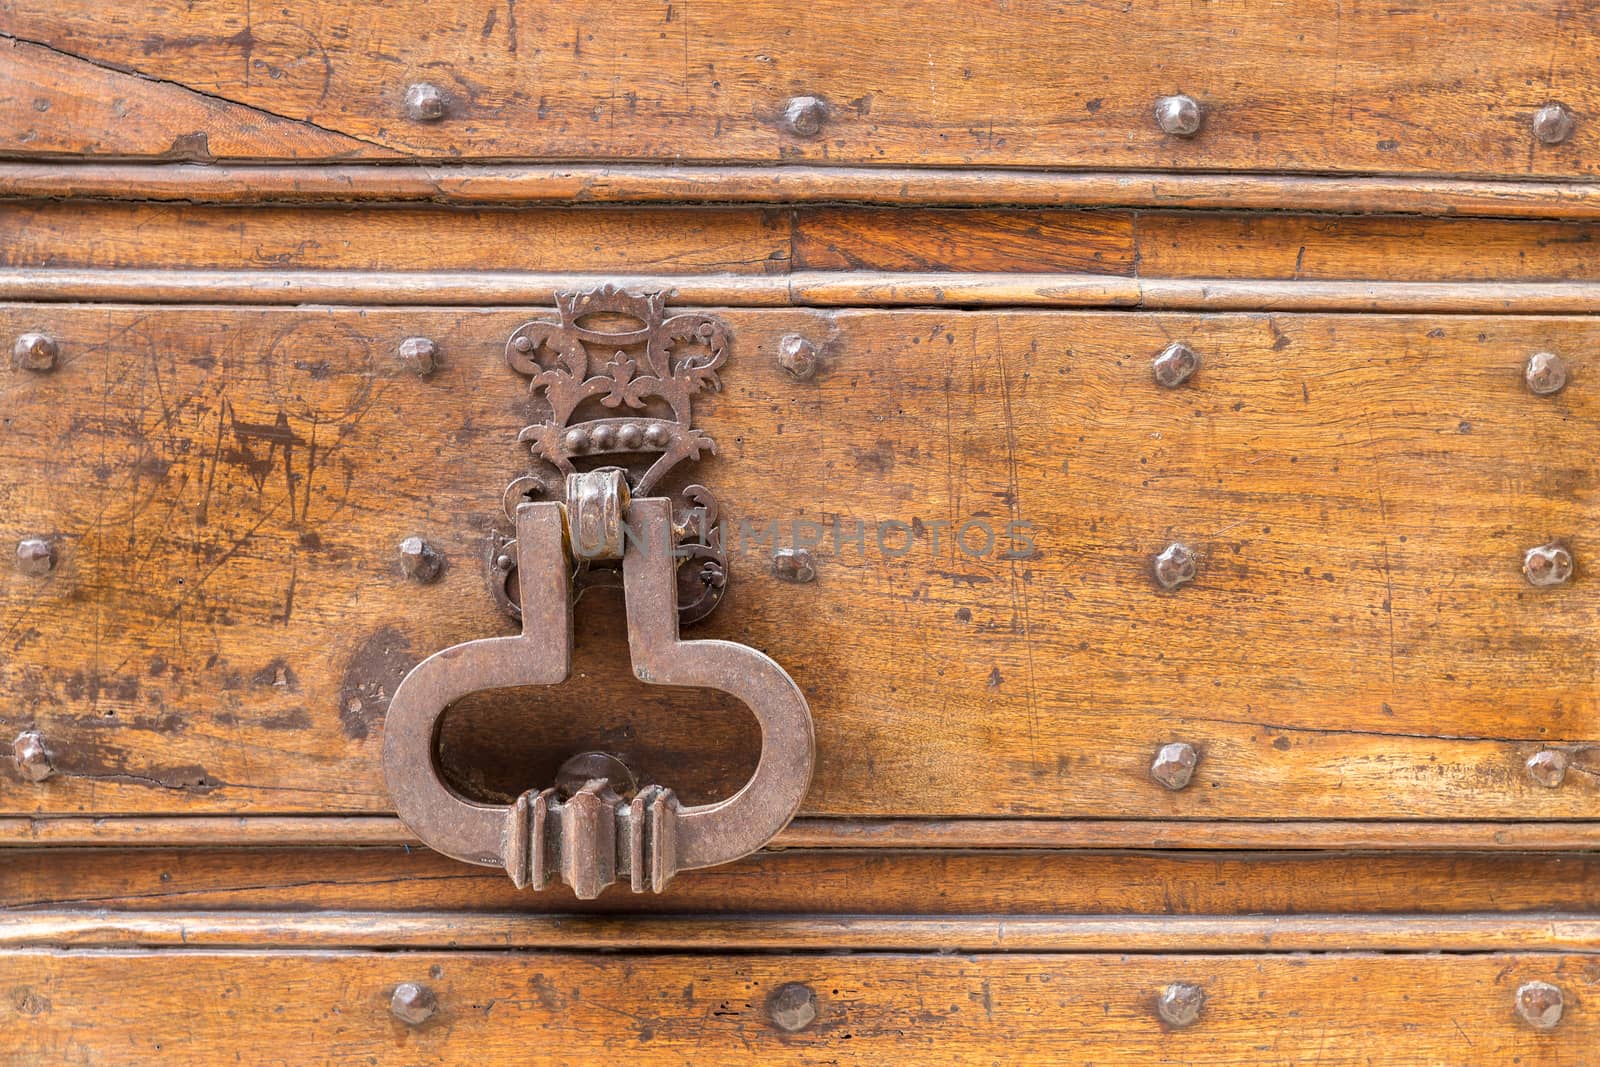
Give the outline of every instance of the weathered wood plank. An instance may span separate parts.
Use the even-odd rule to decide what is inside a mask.
[[[971,4],[955,9],[903,3],[864,8],[850,0],[795,4],[720,0],[685,7],[611,2],[529,13],[486,0],[440,6],[415,0],[382,7],[341,0],[266,16],[243,5],[194,5],[157,0],[107,16],[98,0],[10,0],[0,11],[0,33],[59,51],[71,68],[45,87],[12,73],[13,97],[70,95],[72,82],[104,68],[138,74],[301,124],[301,140],[278,149],[282,158],[342,156],[348,145],[324,141],[330,130],[353,140],[361,154],[445,158],[603,159],[1087,167],[1574,177],[1595,174],[1600,96],[1587,67],[1600,37],[1600,15],[1570,0],[1511,0],[1493,7],[1457,0],[1408,9],[1319,2],[1289,6],[1232,0],[1200,7],[1176,2]],[[53,152],[161,156],[169,143],[61,106],[47,140]],[[1151,114],[1155,99],[1182,90],[1207,107],[1206,127],[1192,140],[1164,135]],[[1577,130],[1564,145],[1541,146],[1530,132],[1533,113],[1559,99],[1577,114]],[[827,100],[830,114],[816,136],[795,135],[782,125],[786,101],[799,94]],[[447,99],[442,120],[418,123],[403,107],[410,84],[438,84]],[[179,123],[181,130],[209,138],[211,155],[228,158],[233,147],[208,124]],[[14,156],[41,150],[15,133],[1,147]]]
[[[381,210],[340,207],[218,209],[189,206],[116,203],[31,202],[5,205],[5,227],[16,238],[0,248],[0,267],[63,269],[293,269],[327,271],[479,272],[483,271],[761,274],[788,268],[791,226],[786,211],[754,209],[626,209],[620,208],[474,209],[395,206]],[[1131,225],[1123,219],[1120,255],[1132,260]]]
[[[0,197],[94,199],[221,204],[399,202],[468,205],[651,203],[860,204],[919,207],[1113,207],[1364,213],[1391,215],[1592,219],[1600,215],[1600,183],[1243,173],[1216,174],[1163,172],[837,166],[676,165],[574,162],[567,164],[459,164],[446,168],[405,163],[273,164],[102,163],[66,168],[53,163],[0,160]]]
[[[397,155],[379,145],[361,143],[358,139],[165,81],[99,65],[0,32],[0,154],[34,156],[150,157],[205,162],[214,158],[292,160],[296,159],[385,158]],[[0,9],[0,26],[9,29],[10,5]]]
[[[626,1058],[636,1064],[814,1064],[882,1058],[895,1063],[992,1064],[999,1049],[1009,1063],[1186,1064],[1320,1063],[1336,1067],[1459,1061],[1561,1065],[1588,1064],[1598,1037],[1591,956],[1546,954],[1238,956],[1234,955],[716,956],[446,953],[108,952],[36,951],[0,956],[0,978],[13,995],[0,1000],[0,1023],[22,1062],[76,1061],[85,1065],[233,1059],[243,1054],[254,1062],[478,1063],[505,1059],[556,1065]],[[1554,1030],[1538,1032],[1519,1019],[1512,1005],[1520,984],[1547,981],[1564,991],[1565,1011]],[[1171,1029],[1155,1013],[1162,990],[1175,981],[1197,983],[1205,1004],[1193,1028]],[[404,982],[426,985],[437,1001],[432,1017],[415,1029],[390,1014],[391,995]],[[788,983],[812,1011],[779,1014],[793,1029],[774,1026],[773,997]]]
[[[1131,213],[1134,238],[1129,256],[1118,257],[1105,230],[1125,213],[1042,210],[875,209],[797,208],[792,259],[796,270],[885,271],[896,272],[1135,273],[1142,278],[1365,280],[1388,282],[1550,282],[1597,278],[1593,248],[1600,226],[1573,221],[1396,218],[1391,216],[1337,217],[1288,213],[1184,212],[1140,211]]]
[[[957,851],[924,849],[786,850],[759,854],[722,867],[681,873],[662,894],[633,894],[620,885],[589,902],[565,892],[535,893],[517,889],[502,870],[464,865],[423,848],[284,849],[260,847],[253,825],[239,829],[225,848],[155,848],[130,845],[90,849],[9,849],[4,853],[0,906],[13,921],[24,911],[86,909],[122,912],[276,911],[313,908],[341,912],[432,913],[788,915],[1086,916],[1327,915],[1590,914],[1600,911],[1600,855],[1387,854],[1256,852]]]
[[[1173,820],[957,818],[953,819],[801,818],[795,820],[773,840],[775,849],[1096,849],[1113,848],[1179,850],[1307,848],[1392,851],[1571,852],[1600,851],[1600,823],[1589,821],[1522,822],[1311,820]],[[208,847],[234,845],[244,836],[263,848],[341,845],[417,845],[421,842],[392,815],[227,816],[223,815],[90,816],[0,817],[0,847]]]
[[[799,271],[773,274],[538,273],[518,271],[435,271],[36,269],[0,273],[0,301],[148,304],[226,303],[251,306],[346,305],[360,306],[521,307],[552,302],[556,293],[613,284],[636,290],[671,289],[683,303],[740,307],[791,307],[1122,308],[1155,311],[1332,312],[1523,315],[1589,314],[1600,300],[1600,282],[1423,282],[1176,278],[1131,278],[1113,275],[932,272]]]
[[[810,698],[818,724],[819,768],[806,810],[813,815],[1221,818],[1586,819],[1596,814],[1595,602],[1582,594],[1595,552],[1593,351],[1600,329],[1591,319],[1126,315],[945,312],[726,312],[737,343],[724,391],[702,403],[700,423],[722,447],[701,469],[734,522],[907,522],[921,529],[907,555],[824,542],[815,585],[794,588],[771,577],[761,551],[734,552],[732,596],[702,632],[746,639],[787,664]],[[5,727],[38,726],[57,749],[57,777],[5,790],[13,813],[385,812],[377,748],[385,697],[408,664],[427,651],[508,628],[489,602],[480,565],[499,518],[499,490],[520,468],[513,437],[528,417],[524,383],[501,365],[502,342],[528,311],[71,308],[8,307],[4,335],[41,327],[60,338],[62,364],[48,376],[6,371],[0,533],[57,537],[63,562],[48,580],[0,576],[9,646]],[[464,785],[491,797],[521,791],[581,748],[614,748],[688,796],[719,795],[754,765],[754,730],[731,708],[625,687],[615,598],[596,592],[579,609],[583,716],[508,699],[453,713],[445,727],[445,763]],[[1519,573],[1524,548],[1562,538],[1580,561],[1575,585],[1536,591]],[[399,575],[394,545],[413,532],[430,538],[450,562],[443,582],[419,590]],[[1149,359],[1172,338],[1191,341],[1207,363],[1187,388],[1164,392],[1151,384]],[[1174,595],[1152,586],[1149,558],[1175,538],[1199,550],[1200,580]],[[1187,739],[1203,753],[1193,786],[1172,794],[1146,777],[1156,748]],[[1556,397],[1531,396],[1519,375],[1528,354],[1548,347],[1569,358],[1574,383]],[[823,346],[826,370],[811,384],[792,382],[773,360],[779,337],[802,333]],[[396,343],[414,333],[441,341],[441,371],[420,381],[391,359]],[[1531,783],[1523,761],[1550,745],[1573,761],[1561,789]],[[949,534],[971,518],[996,526],[995,550],[967,557]],[[1002,559],[1005,524],[1028,521],[1037,531],[1033,555]],[[954,523],[933,552],[931,523]]]
[[[372,949],[530,950],[668,952],[926,951],[974,953],[1071,952],[1390,952],[1600,952],[1600,921],[1588,916],[1554,914],[1413,916],[1090,916],[940,917],[918,916],[622,916],[436,912],[362,912],[160,911],[133,913],[98,909],[30,911],[12,915],[0,930],[0,951],[23,948]]]

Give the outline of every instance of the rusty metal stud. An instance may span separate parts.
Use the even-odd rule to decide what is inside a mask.
[[[426,584],[437,579],[442,571],[444,562],[443,557],[438,553],[421,537],[411,536],[401,542],[399,548],[402,569],[407,577],[417,582]]]
[[[1169,545],[1155,557],[1152,567],[1154,578],[1163,589],[1174,590],[1185,584],[1194,580],[1197,572],[1197,564],[1196,557],[1192,549],[1180,543],[1174,543]]]
[[[816,345],[802,336],[793,334],[783,336],[780,342],[777,361],[781,367],[797,380],[808,380],[814,376],[818,366],[818,350]]]
[[[798,584],[810,583],[815,580],[816,575],[813,557],[809,550],[801,548],[778,549],[773,558],[773,574],[781,580]]]
[[[1181,741],[1162,746],[1153,760],[1149,772],[1152,779],[1169,790],[1178,791],[1189,785],[1198,761],[1198,753],[1192,745]]]
[[[1197,1022],[1204,1006],[1205,998],[1203,989],[1197,984],[1186,982],[1176,982],[1166,986],[1157,1001],[1157,1011],[1161,1019],[1170,1026],[1177,1028],[1189,1027]]]
[[[17,338],[13,351],[14,365],[19,369],[34,371],[47,371],[54,367],[58,353],[58,347],[54,339],[42,333],[32,332],[23,334]]]
[[[628,766],[619,758],[608,753],[592,751],[578,754],[565,760],[558,769],[555,787],[563,797],[574,797],[588,782],[598,779],[606,780],[614,792],[623,799],[631,799],[639,790],[636,777]]]
[[[17,569],[26,576],[39,577],[49,574],[55,568],[56,558],[54,546],[48,539],[37,537],[29,537],[19,541],[16,548]]]
[[[397,986],[393,992],[390,1003],[390,1009],[393,1015],[409,1026],[420,1026],[435,1014],[438,1005],[436,996],[428,986],[416,983],[406,982]]]
[[[1560,1021],[1564,1007],[1564,995],[1558,987],[1544,981],[1531,981],[1520,986],[1516,992],[1515,1003],[1517,1014],[1529,1025],[1536,1029],[1545,1030],[1553,1029]]]
[[[786,131],[795,136],[806,138],[815,137],[821,130],[829,114],[828,107],[822,99],[814,96],[795,96],[786,102],[781,121]]]
[[[1550,395],[1558,392],[1566,386],[1568,379],[1568,369],[1565,361],[1559,355],[1549,352],[1537,352],[1528,359],[1525,369],[1525,380],[1529,389],[1537,395]]]
[[[31,781],[40,782],[50,777],[54,772],[53,762],[41,735],[36,731],[25,731],[16,738],[13,745],[13,753],[16,764],[23,775]]]
[[[397,354],[400,362],[405,368],[419,376],[430,375],[436,368],[439,351],[437,344],[431,339],[424,337],[409,337],[402,341],[398,347]]]
[[[1562,783],[1569,764],[1569,757],[1564,751],[1552,749],[1538,751],[1527,759],[1525,766],[1529,777],[1536,783],[1547,788],[1558,788]]]
[[[1576,118],[1566,106],[1558,102],[1552,102],[1543,106],[1533,117],[1532,128],[1535,135],[1540,142],[1547,145],[1556,145],[1568,140],[1575,130]]]
[[[446,109],[445,93],[437,86],[426,82],[412,84],[406,91],[404,105],[408,117],[417,122],[432,122],[440,120],[444,116]]]
[[[1573,572],[1573,559],[1569,550],[1560,544],[1548,544],[1529,549],[1525,554],[1523,568],[1527,582],[1536,587],[1550,587],[1562,585],[1569,581]]]
[[[1153,361],[1153,373],[1157,383],[1166,388],[1175,388],[1183,384],[1200,368],[1201,360],[1197,352],[1184,342],[1174,342],[1166,347]]]
[[[1194,98],[1184,93],[1160,98],[1155,102],[1154,111],[1159,128],[1166,134],[1181,137],[1192,137],[1200,131],[1204,121],[1204,110]]]
[[[787,1033],[798,1033],[810,1026],[818,1016],[818,1011],[815,993],[808,985],[796,982],[782,984],[767,997],[766,1010],[769,1019],[775,1027]]]

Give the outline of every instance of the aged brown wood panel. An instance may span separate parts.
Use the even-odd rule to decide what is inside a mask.
[[[1599,1033],[1592,956],[1551,954],[1218,956],[1011,955],[956,958],[897,954],[862,956],[718,956],[447,953],[131,952],[89,953],[45,950],[0,956],[0,979],[13,994],[0,1000],[0,1023],[19,1063],[74,1060],[85,1065],[220,1060],[248,1048],[258,1063],[297,1063],[306,1052],[376,1064],[479,1063],[505,1059],[544,1064],[583,1064],[622,1057],[637,1064],[820,1064],[883,1058],[896,1063],[992,1064],[999,1049],[1013,1063],[1369,1065],[1462,1062],[1576,1065],[1588,1063]],[[1538,1032],[1519,1019],[1512,1005],[1520,984],[1545,981],[1562,989],[1565,1011],[1554,1030]],[[1173,1029],[1156,1015],[1156,1001],[1172,982],[1195,982],[1205,993],[1199,1020],[1189,1029]],[[421,1026],[411,1027],[390,1014],[391,995],[406,981],[427,986],[438,1006]]]
[[[787,211],[753,209],[474,209],[395,207],[385,209],[257,207],[224,211],[183,205],[113,203],[32,202],[6,205],[5,227],[15,237],[0,249],[0,267],[123,269],[272,268],[417,272],[498,270],[749,274],[779,272],[788,266],[791,227]],[[1123,219],[1120,252],[1132,261],[1131,224]]]
[[[0,34],[53,50],[63,70],[42,85],[31,71],[8,72],[8,95],[47,100],[56,114],[50,133],[25,140],[26,124],[0,147],[10,154],[162,155],[173,150],[167,130],[221,158],[293,158],[399,154],[433,159],[482,158],[684,160],[1564,176],[1593,174],[1600,98],[1589,67],[1600,33],[1600,14],[1578,0],[1511,0],[1493,7],[1457,0],[1405,8],[1321,0],[1289,6],[1237,0],[1201,6],[1165,0],[1138,3],[888,4],[865,7],[848,0],[637,5],[620,1],[528,11],[484,0],[461,4],[324,2],[312,8],[266,11],[159,0],[107,16],[97,0],[9,0],[0,10]],[[162,93],[273,117],[300,133],[292,144],[232,143],[203,114],[122,129],[112,116],[56,103],[82,78],[105,77],[107,71],[140,73]],[[1162,134],[1151,113],[1155,99],[1181,90],[1207,108],[1205,128],[1189,139]],[[1556,147],[1537,143],[1530,128],[1535,110],[1557,99],[1578,117],[1574,135]],[[796,95],[822,98],[829,112],[815,135],[791,132],[782,117]],[[437,84],[446,102],[439,121],[413,121],[403,105],[409,85]]]
[[[1134,238],[1127,273],[1147,278],[1243,278],[1402,281],[1558,281],[1596,278],[1593,247],[1600,228],[1581,222],[1237,213],[1137,211],[1130,214]],[[1122,273],[1087,223],[1103,215],[1055,210],[864,209],[816,208],[796,210],[792,259],[796,270],[987,271],[1022,273]]]
[[[423,848],[293,849],[248,848],[154,849],[112,847],[103,849],[15,849],[0,856],[0,909],[18,922],[22,911],[86,909],[121,911],[216,911],[220,922],[235,912],[307,909],[396,912],[717,915],[1189,915],[1396,915],[1583,913],[1600,912],[1600,855],[1370,854],[1324,853],[867,850],[786,850],[761,853],[727,866],[679,874],[662,894],[635,894],[617,886],[595,901],[581,901],[566,893],[533,893],[517,889],[501,870],[464,865]],[[254,841],[253,828],[243,827],[235,840]]]
[[[397,154],[314,125],[292,120],[157,79],[86,63],[56,50],[0,33],[0,143],[7,154],[44,155],[136,156],[205,161],[215,158],[329,159],[356,156],[383,158]],[[13,14],[8,8],[0,8],[0,21]]]
[[[1162,213],[1145,211],[1137,216],[1139,272],[1148,276],[1302,279],[1353,279],[1439,281],[1548,281],[1594,277],[1597,229],[1585,223],[1563,222],[1406,218],[1378,216],[1306,216],[1209,212]]]
[[[824,208],[795,210],[792,258],[796,269],[912,271],[993,271],[1134,274],[1136,265],[1135,230],[1132,213],[1053,211],[872,210]],[[1126,236],[1125,246],[1114,240]]]
[[[945,311],[910,312],[727,311],[737,345],[722,394],[705,398],[699,421],[721,447],[693,476],[714,485],[733,523],[903,521],[918,528],[906,555],[824,539],[814,585],[785,585],[735,525],[732,594],[702,632],[744,639],[786,663],[813,703],[820,749],[808,814],[1172,818],[1584,819],[1596,815],[1594,598],[1584,595],[1595,552],[1593,349],[1599,328],[1588,318],[1207,316]],[[499,490],[521,467],[512,439],[529,416],[524,383],[501,364],[502,341],[530,311],[12,307],[4,309],[5,336],[42,328],[59,337],[61,365],[48,375],[6,371],[0,533],[56,537],[61,563],[48,580],[5,574],[7,728],[38,727],[55,751],[56,776],[36,785],[6,768],[11,813],[387,811],[377,756],[385,698],[407,666],[429,650],[509,628],[488,601],[481,565],[500,517]],[[489,702],[446,723],[444,760],[461,784],[489,797],[521,790],[580,747],[618,749],[641,775],[702,796],[732,787],[753,761],[753,730],[732,709],[588,678],[622,656],[615,600],[596,591],[580,605],[581,685],[535,699]],[[1573,586],[1534,590],[1519,573],[1524,548],[1561,538],[1580,561]],[[450,561],[443,581],[421,589],[401,577],[394,546],[410,533],[428,537]],[[1185,389],[1155,388],[1148,361],[1173,338],[1191,341],[1207,362]],[[1170,595],[1149,580],[1150,556],[1180,538],[1200,552],[1199,580]],[[1156,748],[1179,739],[1202,753],[1194,784],[1173,794],[1147,778]],[[1524,359],[1547,347],[1570,359],[1573,383],[1555,397],[1534,397],[1520,379]],[[825,369],[813,383],[795,383],[774,362],[778,339],[795,332],[821,345]],[[398,340],[416,333],[440,340],[442,367],[423,381],[393,361]],[[1560,789],[1533,784],[1523,762],[1548,745],[1572,761]],[[994,550],[971,557],[954,545],[954,528],[974,518],[997,527]],[[1034,548],[1006,559],[1005,523],[1034,523]],[[934,522],[953,523],[932,552]]]

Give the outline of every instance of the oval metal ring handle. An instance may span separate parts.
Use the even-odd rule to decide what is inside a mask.
[[[556,874],[586,900],[619,878],[628,881],[634,891],[661,891],[676,871],[726,863],[758,850],[790,822],[806,794],[815,762],[810,710],[797,685],[775,661],[751,647],[721,640],[681,640],[678,634],[677,588],[671,504],[666,498],[623,499],[630,530],[622,564],[632,670],[643,683],[711,688],[728,693],[749,706],[762,730],[762,751],[754,775],[735,795],[714,804],[681,807],[669,789],[646,785],[630,801],[619,799],[604,780],[592,780],[568,798],[551,789],[526,792],[510,805],[487,805],[468,800],[446,787],[434,756],[439,720],[452,704],[474,692],[507,687],[560,684],[570,675],[573,638],[572,582],[566,529],[580,526],[560,503],[523,503],[516,511],[518,575],[524,627],[518,636],[474,640],[438,651],[410,671],[393,696],[386,718],[383,760],[387,784],[401,820],[431,848],[469,863],[504,867],[518,886],[544,887]]]

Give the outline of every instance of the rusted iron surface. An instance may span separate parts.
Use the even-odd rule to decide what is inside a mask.
[[[517,884],[542,888],[557,875],[587,900],[616,880],[626,879],[635,891],[660,891],[676,871],[725,863],[759,849],[790,821],[803,799],[815,761],[810,712],[800,690],[778,664],[754,649],[728,641],[683,641],[678,637],[677,580],[672,552],[672,504],[663,497],[632,500],[627,515],[639,537],[629,538],[622,562],[634,675],[647,684],[713,688],[729,693],[749,705],[763,732],[762,750],[753,778],[734,796],[718,803],[682,808],[669,790],[647,785],[625,802],[604,778],[591,779],[567,799],[553,788],[525,793],[510,807],[474,803],[452,792],[441,780],[432,752],[437,720],[451,704],[475,691],[531,685],[554,685],[566,680],[571,668],[572,587],[561,504],[526,503],[518,509],[517,539],[523,630],[518,636],[481,639],[448,648],[424,660],[405,677],[388,708],[384,753],[386,779],[398,813],[412,831],[438,851],[469,862],[504,867]]]
[[[679,622],[709,612],[725,584],[714,499],[702,486],[684,491],[695,512],[680,520],[666,497],[641,497],[672,465],[715,447],[708,436],[690,427],[690,396],[715,381],[730,341],[726,327],[708,315],[664,317],[664,294],[641,296],[609,288],[560,297],[561,321],[524,324],[507,345],[508,360],[550,404],[550,417],[519,435],[532,446],[533,472],[509,486],[504,498],[515,522],[515,538],[495,546],[489,568],[498,603],[515,606],[523,624],[520,636],[475,640],[437,652],[408,672],[389,705],[383,758],[388,786],[402,821],[431,847],[460,860],[505,868],[516,885],[541,889],[557,876],[587,900],[622,878],[636,891],[661,891],[677,870],[722,864],[757,850],[788,824],[805,796],[815,759],[810,711],[800,690],[778,664],[753,648],[727,641],[682,641]],[[683,807],[669,789],[637,783],[602,760],[568,761],[565,780],[497,806],[467,800],[444,784],[433,752],[439,719],[451,705],[476,691],[561,684],[572,670],[574,573],[604,575],[620,559],[633,674],[645,684],[708,688],[728,693],[748,705],[762,729],[762,750],[753,776],[734,796],[716,803]],[[602,407],[668,407],[673,418],[585,419],[585,401],[599,396]],[[620,466],[577,467],[598,453],[609,460],[643,455],[649,465],[635,474]],[[641,376],[631,347],[655,374]],[[611,357],[595,374],[597,353]],[[699,349],[680,355],[679,341]],[[564,474],[559,495],[551,483]]]

